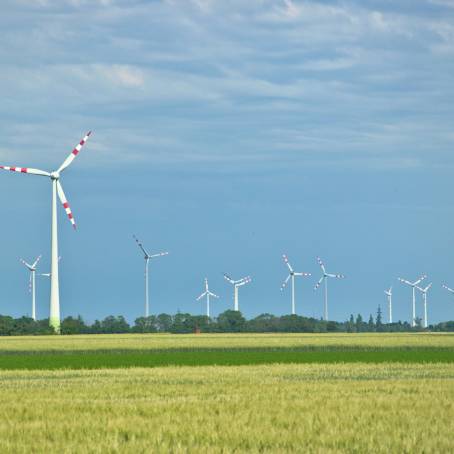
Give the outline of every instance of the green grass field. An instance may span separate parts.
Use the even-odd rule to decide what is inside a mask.
[[[126,335],[0,338],[0,380],[3,417],[0,421],[0,452],[132,452],[315,452],[446,453],[454,451],[454,335],[423,334],[258,335]]]

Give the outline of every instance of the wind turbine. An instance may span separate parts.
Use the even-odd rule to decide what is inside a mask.
[[[200,295],[196,300],[198,301],[205,296],[206,296],[206,313],[207,317],[210,317],[210,296],[214,297],[215,298],[220,298],[217,295],[209,291],[208,282],[207,278],[205,278],[205,292]]]
[[[145,317],[149,317],[149,299],[148,276],[148,265],[150,259],[163,256],[168,255],[168,251],[150,255],[144,248],[142,243],[138,239],[134,234],[133,237],[141,250],[144,254],[145,264]]]
[[[399,277],[398,279],[399,281],[408,285],[412,287],[412,326],[414,327],[416,324],[416,318],[415,297],[415,289],[417,285],[421,282],[427,277],[426,275],[422,275],[419,279],[414,282],[411,282],[405,279]]]
[[[30,272],[29,283],[29,291],[32,295],[32,319],[36,321],[36,315],[35,292],[35,276],[37,265],[40,259],[41,259],[41,255],[39,255],[35,261],[31,264],[28,263],[22,259],[20,259],[20,260]]]
[[[304,277],[312,275],[310,273],[302,272],[295,272],[289,262],[288,257],[284,254],[282,255],[283,259],[289,270],[289,274],[283,283],[281,287],[281,292],[284,289],[290,279],[291,279],[291,284],[292,288],[291,292],[292,300],[292,315],[296,314],[295,307],[295,276],[299,276]]]
[[[326,269],[322,261],[318,256],[317,260],[323,273],[322,276],[315,286],[313,290],[317,290],[324,281],[325,287],[324,310],[324,320],[327,321],[328,319],[328,289],[327,284],[328,278],[337,278],[341,279],[346,277],[342,274],[331,274],[326,272]]]
[[[59,289],[58,251],[57,213],[57,194],[73,227],[76,228],[75,220],[63,190],[60,180],[61,173],[70,165],[90,136],[91,132],[88,132],[82,140],[76,146],[58,169],[51,172],[43,171],[38,169],[4,166],[0,166],[0,169],[9,170],[15,172],[44,176],[50,178],[52,185],[52,203],[51,226],[51,277],[50,310],[49,323],[58,334],[60,331],[60,312]]]
[[[230,283],[234,286],[234,309],[235,311],[239,311],[238,293],[238,288],[248,283],[252,280],[250,276],[247,276],[238,280],[234,280],[228,275],[224,273],[224,278]]]
[[[428,326],[427,307],[427,293],[430,288],[431,288],[432,284],[433,283],[429,283],[425,288],[422,288],[418,286],[415,287],[422,293],[423,297],[424,313],[424,327],[427,328]]]
[[[384,291],[384,292],[387,297],[388,302],[389,318],[389,323],[392,323],[392,286],[388,289],[390,290]]]

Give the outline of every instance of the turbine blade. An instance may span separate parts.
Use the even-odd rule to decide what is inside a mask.
[[[33,270],[33,266],[29,264],[21,258],[20,260],[24,265],[25,266],[31,271]]]
[[[164,252],[163,252],[155,254],[149,256],[149,258],[154,258],[167,255],[170,253],[166,251]]]
[[[318,289],[322,283],[325,278],[325,274],[324,276],[322,276],[315,286],[314,289],[314,291]]]
[[[428,276],[424,274],[424,275],[421,276],[418,280],[413,283],[413,285],[417,285],[418,284],[422,281]]]
[[[414,284],[407,280],[399,277],[398,279],[399,281],[408,285],[413,286]]]
[[[197,296],[196,301],[198,301],[208,293],[206,292],[202,293],[198,298]]]
[[[42,273],[38,275],[42,276],[49,277],[51,276],[51,273]]]
[[[283,256],[282,255],[284,261],[291,273],[293,272],[293,270],[289,262],[288,258],[284,253]]]
[[[143,245],[139,239],[134,235],[133,236],[138,246],[142,251],[144,254],[146,258],[148,258],[150,257],[148,253],[144,248]]]
[[[297,276],[306,277],[311,276],[311,273],[301,272],[295,272],[294,275]]]
[[[35,261],[32,266],[35,270],[36,268],[36,267],[42,256],[40,254]]]
[[[32,291],[32,273],[29,273],[29,293],[33,292]]]
[[[65,195],[61,184],[59,180],[57,180],[57,190],[59,198],[65,210],[69,220],[71,223],[74,229],[76,229],[76,224],[70,207]]]
[[[454,289],[451,288],[444,284],[441,286],[450,292],[453,293],[454,293]]]
[[[287,284],[291,276],[292,275],[288,275],[287,277],[281,286],[281,291],[283,291]]]
[[[219,296],[209,291],[208,290],[208,294],[211,296],[216,297],[214,298],[219,298]]]
[[[12,171],[20,173],[26,173],[35,175],[46,176],[50,177],[50,173],[48,172],[37,169],[31,168],[12,167],[8,166],[0,166],[0,169]]]
[[[326,274],[326,270],[324,265],[321,259],[319,258],[321,257],[317,257],[317,260],[324,274]]]
[[[327,274],[328,277],[335,278],[341,278],[339,279],[345,278],[345,275],[341,274]]]
[[[226,280],[232,284],[235,284],[235,282],[230,276],[225,273],[223,275]]]
[[[91,131],[85,135],[85,136],[79,143],[72,151],[62,164],[57,171],[59,173],[66,169],[72,162],[80,151],[83,145],[85,144],[89,137],[91,133]]]

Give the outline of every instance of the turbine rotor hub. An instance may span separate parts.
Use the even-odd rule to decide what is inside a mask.
[[[55,171],[54,171],[52,172],[51,172],[50,176],[52,180],[57,180],[61,177],[60,176],[59,172]]]

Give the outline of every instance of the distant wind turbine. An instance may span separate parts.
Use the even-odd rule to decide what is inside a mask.
[[[29,279],[29,291],[32,295],[32,319],[36,321],[36,314],[35,291],[35,276],[36,270],[38,263],[41,258],[40,254],[35,261],[31,264],[28,263],[22,259],[20,259],[20,260],[30,272]]]
[[[238,290],[238,288],[248,283],[252,280],[250,276],[245,277],[238,280],[233,280],[231,277],[224,273],[224,278],[230,283],[234,286],[234,309],[235,311],[239,311]]]
[[[317,260],[323,273],[322,276],[315,286],[313,290],[317,290],[324,281],[325,287],[324,310],[324,320],[327,321],[328,319],[328,289],[327,284],[328,278],[337,278],[341,279],[346,277],[342,274],[331,274],[326,272],[326,269],[322,261],[318,256]]]
[[[37,169],[5,166],[0,166],[0,169],[9,170],[15,172],[49,177],[52,183],[52,203],[51,226],[51,281],[50,304],[50,313],[49,322],[56,332],[60,334],[60,311],[59,288],[58,251],[57,214],[57,194],[73,227],[76,227],[75,221],[62,187],[60,180],[61,173],[70,165],[90,136],[91,132],[88,132],[84,138],[76,146],[62,164],[56,171],[48,172]]]
[[[214,297],[215,298],[220,298],[217,295],[209,291],[208,282],[207,278],[205,278],[205,292],[202,293],[196,300],[198,301],[205,296],[206,296],[206,313],[207,317],[210,317],[210,296]]]
[[[138,239],[134,234],[133,236],[138,246],[144,254],[145,264],[145,317],[149,317],[149,297],[148,274],[148,264],[150,259],[163,256],[168,255],[168,251],[150,255],[144,248],[142,243]]]
[[[424,313],[424,327],[427,328],[428,326],[427,307],[427,293],[430,288],[431,288],[432,284],[433,283],[429,283],[424,289],[418,286],[415,287],[422,293],[423,297]]]
[[[412,287],[412,326],[414,327],[416,324],[416,317],[415,296],[415,289],[417,285],[421,282],[427,277],[426,275],[422,275],[419,279],[413,282],[411,282],[405,279],[399,277],[398,280],[403,283]]]
[[[392,286],[388,289],[390,290],[384,291],[384,292],[387,297],[388,307],[388,312],[389,316],[388,317],[389,323],[392,323]]]
[[[295,276],[299,276],[304,277],[312,275],[310,273],[302,272],[295,272],[289,262],[288,257],[284,254],[282,255],[283,259],[289,270],[289,274],[283,283],[281,287],[281,292],[284,289],[290,279],[291,279],[291,298],[292,302],[291,311],[292,315],[296,314],[295,305]]]

